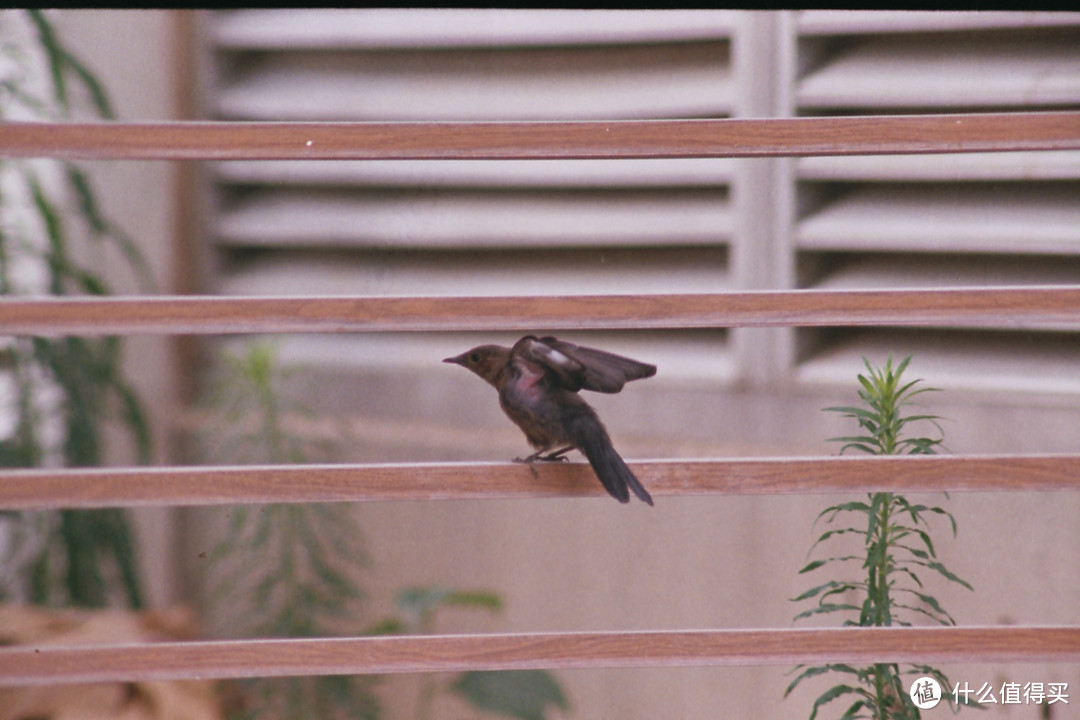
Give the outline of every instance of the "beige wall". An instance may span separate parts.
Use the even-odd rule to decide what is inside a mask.
[[[622,508],[609,499],[369,504],[356,511],[376,563],[368,583],[373,594],[372,617],[386,609],[393,590],[413,583],[494,588],[506,598],[506,611],[494,620],[481,614],[446,614],[441,631],[619,630],[712,627],[787,627],[797,608],[787,601],[810,583],[795,574],[814,535],[813,518],[834,497],[658,498],[654,510],[637,504]],[[961,624],[1080,623],[1080,500],[1076,495],[980,494],[955,494],[951,502],[961,530],[955,543],[942,535],[940,551],[945,562],[976,586],[976,594],[934,587]],[[611,433],[627,457],[831,453],[822,439],[838,430],[817,408],[853,400],[828,393],[766,396],[732,395],[724,408],[695,406],[693,389],[658,379],[603,404]],[[787,668],[560,672],[578,718],[806,718],[811,691],[780,704]],[[154,120],[175,116],[173,13],[156,11],[58,12],[56,22],[67,40],[105,80],[122,120]],[[1039,411],[989,398],[930,407],[951,420],[947,427],[953,452],[1074,452],[1075,408],[1070,405]],[[95,163],[92,170],[108,209],[140,243],[164,289],[171,285],[170,244],[177,211],[173,167],[167,163]],[[470,403],[467,426],[476,428],[476,443],[454,449],[414,446],[370,448],[365,459],[498,459],[521,454],[525,445],[496,409],[494,396],[476,380],[460,374],[461,398]],[[133,338],[129,344],[129,366],[154,415],[159,450],[165,446],[167,421],[174,409],[169,344],[161,339]],[[188,595],[175,581],[173,557],[189,562],[199,548],[173,548],[172,512],[162,510],[141,513],[153,601],[163,604]],[[954,680],[1068,680],[1080,703],[1080,674],[1075,667],[947,668]],[[1041,446],[1012,447],[1009,428],[1034,422],[1045,423]],[[398,692],[395,717],[408,717],[410,677],[387,684]],[[424,416],[428,422],[462,415],[444,407]],[[1034,717],[1000,707],[980,717]],[[404,419],[425,404],[399,406]],[[653,408],[661,408],[662,422],[649,418]],[[134,289],[124,279],[116,279],[122,292]],[[460,709],[446,708],[447,717],[458,717]]]

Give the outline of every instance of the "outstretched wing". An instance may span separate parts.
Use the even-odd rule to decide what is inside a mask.
[[[627,381],[654,376],[656,372],[655,366],[601,350],[577,345],[548,336],[541,338],[525,336],[515,344],[514,351],[529,360],[545,367],[557,377],[561,385],[574,392],[581,389],[606,393],[618,393]]]

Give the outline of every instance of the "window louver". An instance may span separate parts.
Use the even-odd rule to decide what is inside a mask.
[[[1080,156],[1072,152],[1016,154],[926,155],[800,159],[788,165],[799,208],[792,212],[788,255],[792,286],[807,288],[914,287],[1080,283]],[[1006,110],[1038,111],[1080,107],[1080,15],[1063,13],[847,13],[805,11],[793,19],[792,113],[798,115],[865,115]],[[930,380],[973,389],[1053,393],[1076,388],[1073,358],[1080,347],[1076,334],[1045,326],[1038,335],[1017,333],[1005,327],[975,331],[962,327],[898,331],[894,329],[794,330],[789,346],[789,366],[802,380],[839,381],[860,355],[876,356],[899,346],[919,357]]]
[[[731,266],[735,231],[731,185],[739,166],[733,160],[688,158],[623,161],[550,161],[232,162],[215,164],[210,182],[215,208],[209,229],[222,262],[213,289],[226,293],[259,294],[286,288],[295,293],[402,295],[426,293],[471,295],[608,294],[661,291],[712,292],[739,287]],[[623,12],[617,24],[594,12],[314,10],[288,13],[238,11],[212,14],[204,33],[213,60],[210,117],[231,120],[480,121],[701,118],[720,118],[738,114],[730,46],[738,23],[730,12]],[[731,351],[726,332],[722,331],[659,331],[652,340],[668,342],[665,357],[677,368],[688,354],[715,358]],[[394,362],[415,355],[404,337]]]

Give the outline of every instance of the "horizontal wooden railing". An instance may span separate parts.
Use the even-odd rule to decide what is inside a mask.
[[[64,159],[215,160],[238,159],[479,159],[710,157],[746,157],[920,153],[999,152],[1080,149],[1080,112],[1043,112],[990,114],[692,120],[535,122],[253,123],[249,122],[48,124],[44,123],[0,123],[0,156],[19,157],[45,156]]]
[[[0,123],[0,156],[104,160],[391,159],[735,157],[1080,150],[1080,112],[1030,113],[788,119],[521,123],[145,123],[77,124]],[[12,647],[0,649],[0,685],[485,669],[899,662],[1080,662],[1080,627],[975,627],[971,628],[885,628],[696,630],[189,642],[85,647]],[[696,295],[541,297],[414,297],[228,298],[218,297],[4,298],[0,303],[0,335],[263,333],[843,325],[1071,326],[1080,321],[1080,288],[1058,286],[924,290],[734,292]],[[528,468],[507,463],[84,469],[7,471],[0,473],[0,509],[122,506],[599,496],[602,491],[581,462],[538,467],[535,478]],[[860,491],[1075,491],[1080,488],[1080,455],[1002,455],[917,458],[807,458],[641,461],[632,465],[655,495],[818,493]]]
[[[606,495],[584,462],[533,465],[536,474],[520,463],[492,462],[488,463],[404,463],[400,464],[67,469],[49,470],[19,470],[0,472],[0,508],[26,509],[281,503],[577,497],[600,497]],[[1080,455],[1000,455],[996,456],[922,456],[664,460],[630,462],[632,469],[655,496],[799,494],[890,491],[914,492],[1080,491]]]
[[[990,326],[1029,324],[1080,324],[1080,286],[1055,286],[922,290],[767,291],[702,294],[541,296],[515,297],[65,297],[0,299],[0,334],[193,334],[418,331],[460,330],[611,329],[857,325],[941,325]]]
[[[449,635],[241,641],[187,642],[108,646],[11,648],[0,650],[0,685],[148,680],[230,678],[556,668],[615,668],[672,666],[791,665],[799,663],[960,662],[976,658],[985,662],[1080,662],[1080,627],[857,628],[840,629],[710,630]]]

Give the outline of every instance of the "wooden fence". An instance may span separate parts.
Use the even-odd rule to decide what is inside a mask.
[[[1080,112],[693,121],[510,123],[212,123],[84,124],[0,123],[0,156],[102,160],[604,158],[760,156],[984,152],[1080,149]],[[1080,662],[1080,627],[1009,627],[781,629],[547,633],[192,642],[86,647],[13,647],[0,649],[0,685],[130,680],[397,673],[453,670],[896,662]],[[509,298],[409,297],[304,298],[136,297],[3,298],[0,302],[0,335],[184,334],[302,332],[660,328],[801,325],[1080,324],[1080,288],[1043,286],[931,290],[733,292],[701,295]],[[0,509],[428,499],[589,496],[602,493],[583,465],[543,466],[535,479],[527,468],[504,463],[274,467],[188,467],[5,471],[0,474]],[[687,460],[632,463],[635,471],[655,495],[808,493],[846,491],[919,490],[1076,492],[1080,487],[1080,455]]]

